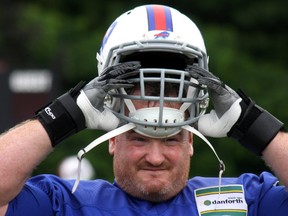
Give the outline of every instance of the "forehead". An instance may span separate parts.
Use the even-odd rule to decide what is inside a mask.
[[[160,83],[146,83],[144,88],[144,92],[145,96],[155,96],[159,97],[161,90]],[[136,109],[144,108],[149,107],[158,107],[160,102],[159,100],[135,100],[137,99],[133,100],[132,101]],[[178,86],[176,85],[170,84],[165,86],[164,93],[164,97],[177,97],[178,95]],[[164,106],[167,107],[178,109],[180,108],[181,104],[180,102],[172,102],[164,101]],[[132,90],[131,89],[129,94],[134,95],[139,95],[143,94],[143,91],[142,93],[139,85],[135,85],[133,89]]]
[[[145,82],[145,85],[143,85],[143,90],[144,88],[145,95],[152,96],[159,96],[161,91],[161,88],[164,88],[164,92],[165,96],[173,96],[173,97],[177,96],[177,92],[179,88],[179,85],[165,82],[165,86],[161,87],[161,82]],[[138,84],[137,83],[134,87],[132,92],[131,93],[131,94],[136,95],[140,95],[141,93],[140,85]]]
[[[128,139],[133,136],[136,135],[138,137],[143,137],[145,139],[152,139],[163,140],[168,139],[168,138],[150,138],[144,135],[142,135],[138,133],[134,130],[129,130],[131,131],[128,131],[122,134],[117,136],[117,137],[121,137],[127,139]],[[169,137],[169,139],[174,138],[178,138],[176,139],[181,140],[183,141],[186,140],[186,141],[188,140],[190,135],[192,135],[191,133],[185,130],[181,130],[180,132],[175,135],[174,135],[170,137]]]

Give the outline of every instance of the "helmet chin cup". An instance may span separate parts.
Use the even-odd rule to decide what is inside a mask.
[[[184,113],[177,109],[166,107],[162,109],[159,107],[151,107],[139,109],[129,113],[129,117],[136,123],[136,127],[134,131],[142,135],[153,138],[163,138],[170,137],[177,134],[182,130],[180,126],[176,127],[177,123],[180,124],[184,121]]]

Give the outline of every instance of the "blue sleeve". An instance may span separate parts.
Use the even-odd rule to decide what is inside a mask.
[[[246,201],[250,207],[248,213],[250,210],[250,215],[265,216],[288,216],[288,193],[283,186],[278,185],[279,180],[275,176],[268,172],[264,172],[259,176],[248,174],[242,175],[240,179],[244,183],[246,191]]]
[[[258,215],[263,216],[270,216],[274,215],[281,216],[287,216],[288,214],[288,192],[286,191],[284,186],[274,186],[268,190],[261,200],[259,204],[259,211]]]
[[[47,194],[40,189],[34,186],[26,184],[18,196],[9,203],[9,206],[7,211],[6,216],[15,216],[32,215],[51,216],[55,214],[53,214],[51,202]]]
[[[64,199],[69,200],[71,195],[72,181],[65,181],[56,176],[52,175],[40,175],[32,177],[28,180],[22,190],[15,199],[10,202],[8,208],[7,215],[46,215],[53,215],[60,212],[63,205]]]

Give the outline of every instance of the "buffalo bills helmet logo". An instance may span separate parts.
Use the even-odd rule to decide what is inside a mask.
[[[160,38],[164,39],[169,37],[170,33],[166,31],[162,32],[161,32],[154,35],[154,39],[156,39]]]

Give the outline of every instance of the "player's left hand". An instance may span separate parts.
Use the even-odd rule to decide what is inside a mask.
[[[236,92],[228,86],[224,84],[221,80],[210,72],[197,66],[191,66],[186,70],[190,72],[191,76],[198,80],[200,84],[206,85],[210,94],[214,108],[211,112],[200,117],[198,123],[198,130],[207,136],[216,137],[223,137],[227,136],[236,139],[242,145],[258,155],[261,155],[263,151],[280,130],[282,130],[284,124],[264,109],[255,104],[255,102],[248,97],[241,91]]]
[[[239,118],[241,112],[241,108],[240,104],[241,99],[237,93],[232,89],[228,86],[223,83],[220,79],[210,72],[202,68],[195,66],[191,66],[187,69],[193,78],[197,79],[200,84],[207,86],[209,93],[211,99],[214,107],[209,114],[202,115],[198,122],[198,130],[202,133],[207,136],[214,137],[226,137],[229,131]]]

